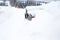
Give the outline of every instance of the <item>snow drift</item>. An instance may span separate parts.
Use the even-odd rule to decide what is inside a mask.
[[[49,4],[45,4],[41,6],[34,6],[30,8],[30,7],[27,8],[29,10],[29,13],[31,13],[31,14],[33,13],[36,14],[36,18],[33,19],[32,21],[29,21],[24,19],[25,9],[16,9],[16,8],[12,8],[13,7],[5,8],[6,10],[3,9],[2,10],[6,11],[3,13],[3,15],[2,15],[3,17],[1,17],[6,19],[9,16],[11,17],[6,21],[4,23],[0,24],[0,40],[60,40],[60,7],[59,6],[60,6],[60,1],[56,1],[56,2],[53,1],[53,2],[50,2]],[[7,10],[7,9],[9,9]],[[11,15],[10,14],[11,13]],[[41,10],[42,9],[42,10]],[[9,11],[8,10],[9,10]],[[5,13],[5,14],[4,14]],[[7,16],[6,16],[7,15]],[[12,15],[12,16],[11,16]]]

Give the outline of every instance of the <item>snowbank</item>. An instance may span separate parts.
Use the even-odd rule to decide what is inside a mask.
[[[45,4],[41,6],[42,8],[48,12],[56,15],[56,14],[60,14],[60,1],[53,1],[48,4]]]
[[[57,14],[55,13],[60,14],[59,11],[60,13],[60,1],[53,1],[47,4],[43,4],[42,6],[27,6],[26,9],[31,12],[34,11],[36,12],[38,10],[45,10],[50,13]]]
[[[13,12],[15,11],[13,10],[17,8],[5,6],[0,6],[0,24],[6,21],[8,20],[6,19],[9,19],[14,13]]]
[[[5,18],[4,21],[6,18],[9,20],[5,21],[4,23],[1,22],[2,24],[0,24],[0,40],[60,40],[60,15],[59,14],[60,12],[58,6],[60,5],[59,2],[51,2],[51,3],[45,5],[45,4],[41,6],[38,7],[36,6],[36,7],[28,7],[29,10],[31,10],[29,11],[30,13],[35,13],[36,14],[36,18],[32,19],[32,21],[29,21],[24,19],[24,13],[25,13],[25,9],[17,9],[13,7],[4,7],[1,10],[4,11],[4,13],[2,13],[2,15],[0,15],[1,16],[0,19],[1,21],[3,21],[1,20],[2,18]],[[43,10],[40,10],[41,7]],[[11,17],[9,19],[7,17]],[[35,9],[33,10],[33,9]],[[57,9],[55,10],[55,9]],[[55,13],[55,12],[57,12]],[[56,3],[57,3],[57,4]],[[56,4],[56,5],[55,5]],[[52,10],[52,11],[51,10]],[[59,13],[58,13],[59,12]]]

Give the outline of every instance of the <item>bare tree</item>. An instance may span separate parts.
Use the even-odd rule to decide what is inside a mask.
[[[16,0],[10,0],[10,2],[11,6],[15,6]]]
[[[3,1],[5,5],[6,0],[3,0]]]

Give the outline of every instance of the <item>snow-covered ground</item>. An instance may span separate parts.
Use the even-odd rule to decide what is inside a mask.
[[[24,16],[25,10],[26,9],[22,9],[11,7],[0,7],[0,40],[60,40],[60,1],[56,1],[55,3],[54,1],[48,4],[45,4],[41,6],[32,6],[31,8],[29,7],[26,8],[29,10],[29,13],[33,13],[37,16],[33,19],[31,20],[33,21],[26,20]]]

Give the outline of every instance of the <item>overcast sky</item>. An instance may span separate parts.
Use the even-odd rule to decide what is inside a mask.
[[[48,2],[53,1],[57,1],[55,0],[34,0],[37,1],[44,1]],[[20,0],[23,1],[27,1],[25,0]]]

